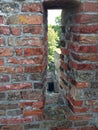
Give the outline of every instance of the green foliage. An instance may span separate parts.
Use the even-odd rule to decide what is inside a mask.
[[[48,59],[49,63],[54,62],[54,51],[57,47],[58,36],[57,33],[56,33],[51,25],[49,25],[48,28]]]
[[[53,66],[54,62],[54,51],[56,51],[59,47],[60,49],[60,40],[61,32],[61,28],[60,24],[61,26],[60,20],[61,22],[61,16],[57,16],[59,17],[56,17],[55,22],[56,20],[56,25],[48,25],[48,62],[50,66],[50,68],[54,68],[54,64]]]
[[[55,21],[56,25],[61,26],[61,16],[57,16],[55,19]]]

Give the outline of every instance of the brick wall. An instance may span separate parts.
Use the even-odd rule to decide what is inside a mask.
[[[88,1],[90,0],[83,1],[81,0],[81,4],[78,7],[74,8],[64,9],[62,15],[62,26],[63,24],[62,30],[63,34],[62,36],[61,47],[61,53],[62,51],[61,58],[61,90],[63,90],[65,99],[66,100],[68,104],[69,112],[67,116],[68,120],[72,121],[73,123],[73,127],[76,128],[80,128],[86,126],[83,130],[85,129],[86,130],[91,128],[92,130],[96,129],[98,128],[93,128],[89,127],[93,125],[98,125],[94,122],[98,122],[98,114],[97,116],[98,110],[98,37],[98,3],[96,0],[94,1]]]
[[[4,129],[11,130],[13,129],[22,130],[22,126],[25,129],[29,129],[28,123],[38,120],[41,120],[43,111],[44,103],[44,97],[45,77],[47,61],[47,57],[44,57],[44,55],[47,55],[46,42],[46,36],[44,24],[44,19],[42,2],[39,0],[0,0],[0,125],[0,130],[6,130]],[[14,126],[8,126],[8,123],[10,125],[16,125]],[[18,125],[20,124],[24,124],[24,126],[22,125]],[[8,127],[4,126],[3,125],[7,125],[7,126]]]
[[[64,8],[62,15],[63,19],[62,24],[62,30],[61,53],[61,86],[60,86],[64,93],[62,93],[64,97],[67,102],[68,109],[69,111],[66,116],[68,121],[72,122],[72,128],[69,129],[72,130],[85,130],[89,129],[94,130],[98,129],[92,126],[97,125],[98,117],[98,53],[98,4],[97,0],[81,0],[81,2],[78,0],[27,0],[0,0],[0,130],[27,130],[38,127],[35,123],[35,127],[30,123],[43,120],[43,111],[45,96],[46,77],[47,55],[47,45],[46,10],[44,10],[43,5],[44,3],[45,8]],[[54,128],[51,130],[69,130],[68,128]]]

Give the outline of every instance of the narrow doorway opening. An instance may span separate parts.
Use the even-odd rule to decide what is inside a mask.
[[[60,48],[61,32],[61,14],[62,10],[60,9],[51,9],[53,10],[48,10],[48,18],[47,16],[48,22],[47,21],[48,25],[48,73],[47,75],[48,79],[47,77],[48,81],[48,89],[47,87],[48,92],[54,92],[54,93],[59,91],[59,87],[60,73],[60,69],[59,71],[60,65]]]

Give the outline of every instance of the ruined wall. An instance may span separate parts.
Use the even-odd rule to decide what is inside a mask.
[[[67,116],[68,120],[72,121],[73,123],[73,127],[78,128],[85,126],[89,127],[85,127],[85,130],[90,129],[95,130],[94,126],[91,128],[90,126],[95,125],[97,125],[98,121],[98,114],[97,116],[98,110],[98,1],[88,1],[90,0],[83,1],[81,0],[81,2],[79,6],[75,8],[70,7],[63,10],[62,17],[62,26],[63,24],[62,30],[63,33],[62,36],[61,46],[62,44],[61,51],[62,51],[61,58],[61,89],[63,92],[64,97],[68,104],[68,108],[70,111]]]
[[[44,101],[45,73],[46,73],[47,57],[44,57],[44,55],[47,55],[46,42],[46,36],[44,24],[44,17],[43,12],[44,12],[41,0],[0,0],[0,129],[5,130],[5,129],[10,130],[15,129],[20,130],[25,129],[29,129],[29,127],[28,123],[35,121],[41,120],[41,116],[43,112]],[[19,124],[23,124],[24,125],[19,125]],[[14,126],[9,126],[9,125],[13,125]],[[7,128],[6,126],[2,125],[7,125]]]

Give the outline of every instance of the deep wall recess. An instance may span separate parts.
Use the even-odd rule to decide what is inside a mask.
[[[46,83],[47,65],[47,30],[46,28],[47,24],[47,20],[46,15],[47,9],[63,9],[62,14],[62,25],[61,56],[61,77],[60,90],[64,98],[67,103],[68,111],[70,113],[66,113],[66,120],[72,124],[67,127],[65,128],[59,128],[55,127],[50,130],[69,130],[69,126],[71,130],[97,130],[98,116],[98,51],[98,4],[97,0],[92,1],[86,0],[47,0],[0,0],[0,130],[29,130],[35,128],[40,129],[40,123],[36,125],[36,122],[43,122],[44,118],[43,114],[44,110],[45,96]]]

